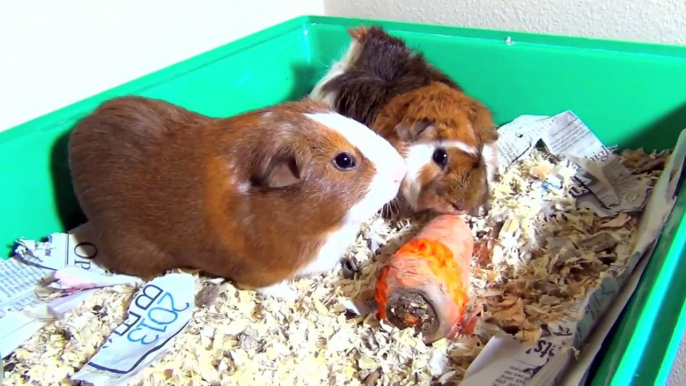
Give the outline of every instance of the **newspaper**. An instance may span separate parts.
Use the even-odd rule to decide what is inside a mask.
[[[539,116],[525,115],[517,118],[511,122],[499,128],[498,155],[499,163],[500,167],[507,168],[518,159],[527,157],[542,138],[545,127],[538,123],[550,118],[546,116]]]
[[[9,355],[26,340],[27,340],[49,321],[53,318],[48,312],[43,305],[37,305],[18,312],[14,312],[9,314],[0,320],[0,354],[3,358]]]
[[[54,233],[48,236],[47,242],[38,242],[31,240],[19,239],[15,251],[16,256],[0,262],[1,281],[0,286],[0,318],[4,317],[8,312],[21,311],[27,307],[44,304],[35,294],[35,285],[58,269],[70,266],[74,266],[96,272],[105,273],[103,269],[92,263],[90,259],[97,255],[97,249],[88,237],[88,229],[85,224],[76,228],[67,234],[63,233]]]
[[[95,289],[89,289],[84,291],[79,291],[70,295],[62,297],[55,299],[48,303],[47,307],[51,314],[58,318],[62,318],[66,312],[75,308],[81,304],[97,290]]]
[[[680,180],[686,154],[686,129],[680,135],[672,155],[666,166],[662,176],[658,181],[646,206],[644,215],[637,230],[639,236],[633,249],[634,255],[645,250],[644,255],[649,257],[656,246],[656,240],[662,231],[663,226],[671,212],[676,202]],[[601,322],[595,329],[589,341],[582,349],[577,364],[572,367],[566,377],[566,384],[582,384],[588,374],[593,359],[599,350],[604,338],[608,333],[634,291],[649,260],[645,258],[640,261],[635,270],[625,285],[621,294],[613,300],[611,307]]]
[[[91,262],[99,252],[90,235],[88,224],[84,224],[67,233],[54,233],[48,236],[47,241],[39,242],[22,238],[18,240],[14,258],[0,261],[0,355],[7,356],[22,343],[55,317],[60,317],[67,311],[79,305],[92,291],[85,292],[80,294],[71,292],[83,289],[141,282],[138,278],[121,275],[108,275],[104,269]],[[52,300],[48,304],[36,295],[37,286],[42,283],[48,283],[47,288],[63,292],[69,296]]]
[[[154,279],[138,291],[129,308],[127,319],[116,328],[101,348],[71,379],[88,382],[94,386],[105,386],[124,385],[134,380],[139,370],[148,366],[155,360],[168,351],[173,344],[173,339],[184,330],[190,321],[195,307],[195,279],[191,274],[170,274]]]
[[[622,212],[631,212],[640,211],[645,204],[649,189],[647,185],[620,164],[620,158],[601,143],[583,122],[570,110],[552,117],[538,116],[522,116],[499,129],[498,156],[501,167],[506,169],[516,160],[527,156],[541,140],[551,154],[560,158],[578,172],[573,178],[576,186],[571,192],[579,207],[591,209],[601,217],[610,217]]]
[[[503,127],[498,151],[503,153],[503,166],[526,155],[540,138],[551,152],[577,165],[577,174],[574,180],[580,187],[576,194],[577,204],[584,204],[600,215],[608,216],[622,212],[637,211],[646,206],[637,232],[643,232],[643,237],[638,238],[628,259],[611,264],[611,269],[601,277],[599,285],[587,298],[579,300],[572,308],[573,317],[565,317],[557,322],[549,324],[536,344],[529,347],[507,334],[494,336],[467,370],[461,386],[516,385],[552,385],[559,384],[577,351],[587,339],[598,321],[606,314],[604,323],[612,325],[635,287],[624,286],[644,255],[650,254],[665,222],[674,205],[677,186],[686,151],[686,130],[682,132],[674,152],[645,206],[648,189],[622,168],[611,153],[572,112],[568,111],[550,118],[531,116],[522,117]],[[596,337],[594,346],[583,349],[597,352],[603,339]],[[577,371],[575,380],[583,380],[587,369]],[[646,266],[643,262],[636,271],[637,275]],[[510,144],[523,139],[524,145]],[[615,309],[605,312],[613,302]],[[573,384],[567,379],[564,384]]]
[[[581,348],[579,353],[576,359],[576,363],[572,363],[569,370],[561,377],[564,385],[585,385],[588,374],[593,361],[600,350],[604,340],[612,328],[637,287],[649,260],[648,258],[642,258],[627,282],[622,289],[612,301],[611,306],[593,329],[593,332],[587,341]],[[656,243],[653,243],[651,247],[646,252],[645,256],[650,256],[655,248]]]

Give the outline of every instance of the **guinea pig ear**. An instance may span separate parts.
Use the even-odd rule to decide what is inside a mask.
[[[348,32],[353,39],[361,43],[368,31],[367,27],[363,25],[358,27],[348,29]]]
[[[304,175],[305,169],[309,163],[309,157],[303,154],[299,154],[291,148],[285,148],[275,156],[264,159],[258,172],[253,177],[253,183],[264,188],[273,189],[283,188],[294,185],[300,182]]]
[[[470,121],[475,132],[481,144],[488,143],[496,141],[498,138],[497,126],[493,120],[490,110],[478,103],[471,111],[470,117]]]
[[[275,164],[267,174],[264,180],[265,186],[271,188],[280,188],[296,184],[301,180],[300,170],[298,169],[294,160],[281,160]]]
[[[423,134],[429,134],[430,131],[434,130],[433,123],[427,120],[419,120],[414,122],[410,122],[402,121],[395,127],[395,131],[399,138],[404,142],[412,142],[417,140]]]

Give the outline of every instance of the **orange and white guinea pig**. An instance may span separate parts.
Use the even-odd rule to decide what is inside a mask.
[[[423,55],[410,49],[403,40],[392,36],[379,27],[359,27],[349,30],[352,40],[345,54],[316,85],[309,95],[311,99],[325,103],[339,113],[363,123],[390,142],[403,156],[408,169],[397,198],[392,206],[402,203],[413,212],[429,210],[439,213],[476,214],[480,207],[488,208],[489,185],[496,177],[498,162],[496,142],[498,138],[497,127],[488,108],[465,93],[463,89],[446,75],[426,61]]]
[[[175,268],[197,268],[208,274],[233,280],[238,286],[256,289],[263,295],[295,299],[298,295],[286,285],[290,279],[324,272],[334,267],[356,238],[361,224],[396,196],[406,171],[401,156],[388,142],[363,125],[312,101],[287,102],[225,118],[211,118],[165,101],[128,95],[106,101],[77,123],[70,135],[69,160],[75,194],[96,235],[96,244],[102,252],[99,263],[113,271],[149,279]]]

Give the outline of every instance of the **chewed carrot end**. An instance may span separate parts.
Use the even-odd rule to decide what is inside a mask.
[[[431,303],[427,296],[423,292],[410,289],[396,289],[389,296],[386,308],[387,317],[386,320],[396,327],[401,328],[413,327],[421,332],[425,335],[425,340],[429,340],[441,330],[444,323],[440,315]]]
[[[424,334],[424,341],[428,344],[449,335],[463,319],[467,307],[471,256],[473,249],[473,239],[470,229],[462,219],[456,216],[439,216],[418,235],[407,243],[395,253],[383,268],[377,280],[375,296],[378,306],[378,317],[387,321],[399,328],[413,327]]]

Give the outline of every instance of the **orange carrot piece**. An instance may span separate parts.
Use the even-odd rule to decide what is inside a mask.
[[[473,328],[475,321],[465,315],[468,299],[470,271],[470,263],[474,247],[474,240],[470,229],[461,217],[452,215],[440,215],[427,224],[421,232],[397,251],[384,266],[377,280],[375,296],[378,306],[378,317],[387,321],[399,328],[413,327],[423,332],[425,343],[429,344],[444,337],[449,338]]]

